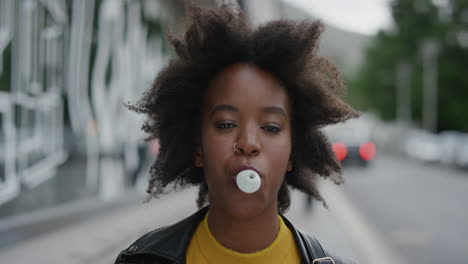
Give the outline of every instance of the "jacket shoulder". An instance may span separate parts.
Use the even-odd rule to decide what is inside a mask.
[[[342,258],[338,256],[328,252],[328,251],[325,250],[326,255],[330,257],[334,260],[335,264],[357,264],[354,261],[347,259]]]
[[[123,250],[117,257],[115,263],[116,264],[171,264],[176,263],[172,260],[171,260],[155,255],[136,254],[134,255],[130,254],[126,254]]]
[[[139,238],[128,247],[120,252],[115,263],[120,264],[133,263],[137,264],[156,263],[175,263],[185,256],[185,250],[191,239],[193,233],[197,226],[206,213],[207,209],[203,209],[175,224],[159,228],[147,233]]]
[[[144,247],[154,238],[158,238],[161,232],[168,227],[162,227],[147,233],[136,240],[127,247],[120,252],[116,259],[115,264],[148,264],[151,258],[151,263],[160,264],[168,264],[173,262],[165,259],[151,253],[145,252]]]
[[[332,258],[335,264],[356,264],[356,263],[348,259],[344,259],[336,255],[331,253],[324,249],[318,240],[313,236],[309,234],[302,231],[298,231],[303,237],[305,241],[306,245],[308,249],[312,254],[314,256],[317,258],[329,257]]]

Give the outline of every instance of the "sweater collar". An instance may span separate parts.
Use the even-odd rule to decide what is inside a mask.
[[[240,253],[227,248],[220,244],[212,234],[207,222],[207,214],[197,228],[190,243],[190,245],[186,254],[189,254],[191,247],[196,248],[201,251],[199,256],[209,256],[210,262],[213,263],[270,263],[286,263],[285,259],[299,257],[299,256],[295,248],[296,246],[292,234],[289,229],[285,224],[281,217],[278,216],[279,220],[279,227],[278,232],[275,238],[269,246],[261,250],[250,253]]]

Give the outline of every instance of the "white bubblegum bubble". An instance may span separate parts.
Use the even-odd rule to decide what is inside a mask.
[[[241,191],[248,194],[253,193],[259,190],[261,184],[261,180],[259,175],[256,171],[252,170],[244,170],[240,172],[239,172],[236,177],[236,181],[237,185]]]

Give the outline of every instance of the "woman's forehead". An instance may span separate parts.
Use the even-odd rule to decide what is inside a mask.
[[[280,82],[270,73],[257,66],[253,64],[247,63],[235,63],[228,66],[218,73],[214,78],[211,85],[216,85],[220,82],[238,82],[244,80],[260,79],[266,82],[270,82],[272,84],[276,85],[281,86]]]

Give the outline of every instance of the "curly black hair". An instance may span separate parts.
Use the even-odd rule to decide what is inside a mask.
[[[244,14],[231,3],[226,3],[216,9],[202,8],[187,0],[185,3],[187,12],[187,29],[181,37],[169,36],[169,40],[175,49],[176,55],[158,74],[152,86],[137,103],[127,105],[130,109],[147,116],[142,129],[150,135],[148,139],[160,138],[160,153],[150,170],[150,176],[148,189],[149,199],[166,192],[169,188],[181,188],[192,185],[199,185],[197,204],[201,208],[207,201],[208,188],[205,181],[202,169],[194,166],[194,155],[200,135],[202,102],[207,88],[214,77],[228,66],[237,63],[246,63],[254,65],[275,76],[285,88],[292,103],[292,151],[293,170],[287,173],[278,195],[278,211],[282,213],[288,209],[290,204],[289,186],[310,195],[326,205],[316,186],[315,180],[318,174],[325,178],[332,176],[332,180],[339,185],[342,181],[340,164],[336,159],[328,139],[320,130],[324,126],[341,122],[358,115],[351,107],[340,99],[347,88],[336,68],[326,59],[317,55],[319,38],[323,30],[323,24],[319,21],[301,21],[279,20],[267,23],[254,28],[250,27]]]

